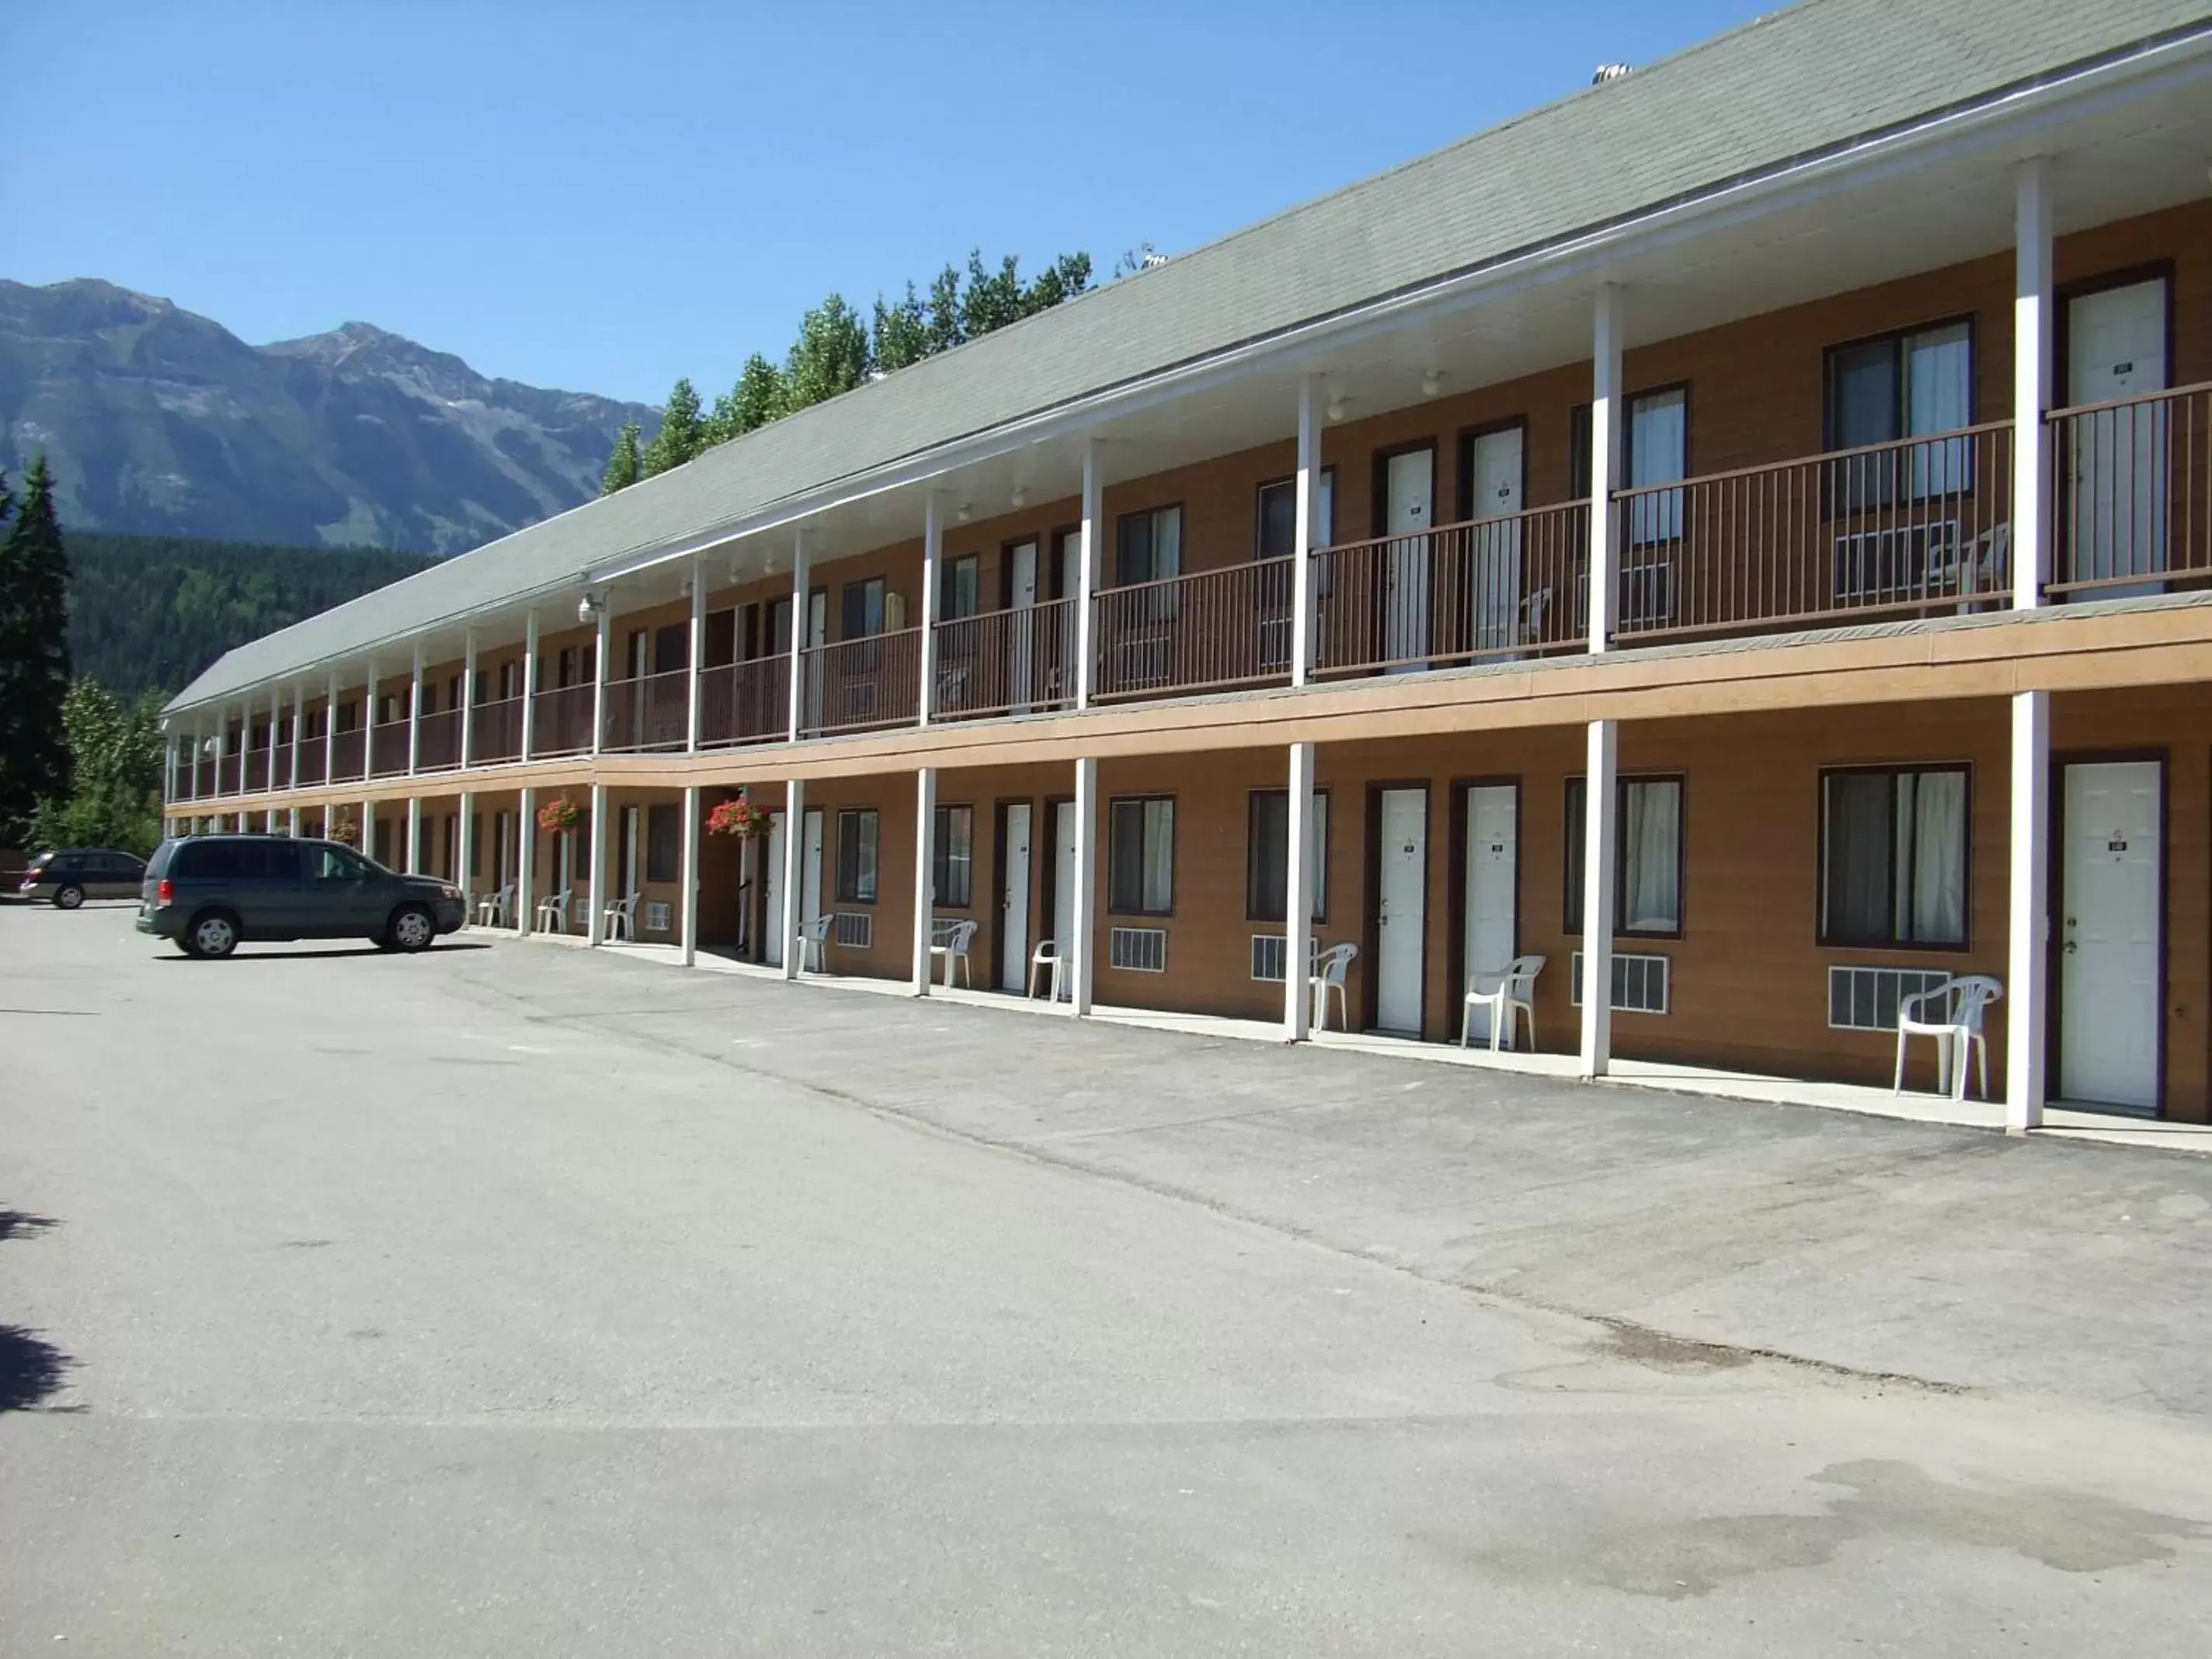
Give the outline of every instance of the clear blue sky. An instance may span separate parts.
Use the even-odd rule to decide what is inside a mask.
[[[167,3],[21,7],[10,18],[0,274],[34,283],[89,275],[170,298],[257,343],[365,319],[459,355],[488,374],[659,403],[680,373],[712,398],[752,349],[781,354],[802,310],[834,289],[864,307],[974,247],[1021,254],[1025,271],[1060,250],[1088,249],[1102,271],[1140,240],[1179,252],[1583,85],[1600,60],[1647,62],[1755,15],[1773,0],[1489,0],[977,4],[570,3],[570,0],[172,0]]]

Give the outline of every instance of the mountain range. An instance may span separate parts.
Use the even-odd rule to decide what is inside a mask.
[[[101,280],[77,279],[37,287],[0,279],[0,465],[15,477],[41,451],[55,471],[62,521],[71,527],[270,543],[385,547],[441,554],[465,550],[596,495],[605,460],[623,424],[637,421],[649,437],[659,417],[653,407],[482,376],[461,360],[366,323],[350,322],[324,334],[253,347],[206,317]]]

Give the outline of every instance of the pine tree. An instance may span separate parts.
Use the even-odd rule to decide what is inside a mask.
[[[866,378],[872,365],[868,330],[840,295],[832,294],[802,319],[799,337],[791,349],[783,380],[789,408],[795,410],[817,404],[858,386]]]
[[[653,477],[688,462],[705,447],[700,401],[688,378],[679,378],[672,390],[659,429],[644,452],[641,461],[644,476]]]
[[[789,404],[782,371],[762,354],[757,352],[748,356],[730,399],[737,434],[753,431],[781,417]]]
[[[932,283],[927,308],[928,354],[934,355],[957,346],[966,340],[961,319],[959,272],[949,263]]]
[[[929,326],[913,283],[908,283],[903,300],[888,307],[879,295],[875,303],[873,327],[873,352],[876,368],[881,373],[891,373],[930,355]]]
[[[67,594],[70,567],[54,507],[52,477],[43,453],[35,460],[26,481],[25,495],[0,556],[0,842],[19,841],[40,799],[65,798],[70,789],[70,754],[64,714],[70,678]]]
[[[986,272],[978,250],[972,250],[969,258],[967,284],[961,301],[962,322],[965,337],[971,340],[1018,320],[1022,314],[1023,295],[1016,256],[1005,256],[997,272]]]
[[[1028,316],[1057,305],[1087,290],[1091,275],[1091,261],[1087,253],[1061,255],[1034,280],[1021,296],[1021,315]]]
[[[637,422],[629,422],[623,427],[606,465],[602,481],[602,495],[611,495],[636,482],[641,474],[640,447],[641,428]]]

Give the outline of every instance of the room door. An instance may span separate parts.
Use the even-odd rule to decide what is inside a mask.
[[[1515,425],[1477,435],[1468,446],[1472,516],[1479,526],[1470,532],[1471,648],[1477,652],[1506,652],[1522,643],[1520,625],[1522,590],[1522,524],[1516,515],[1522,507],[1523,431]]]
[[[1000,988],[1018,994],[1025,991],[1030,951],[1030,866],[1032,809],[1029,802],[1010,802],[1002,806],[1004,858],[1001,876],[1000,960]]]
[[[1034,691],[1036,653],[1034,635],[1034,609],[1037,602],[1038,544],[1032,539],[1017,544],[1007,550],[1008,608],[1012,612],[1007,647],[1007,696],[1012,714],[1025,714],[1030,710]]]
[[[2166,568],[2169,416],[2167,404],[2132,405],[2073,418],[2066,457],[2072,575],[2078,580],[2146,574]],[[2068,302],[2068,404],[2075,407],[2146,396],[2166,388],[2167,295],[2165,278],[2157,278],[2077,295]],[[2159,592],[2159,583],[2092,590],[2083,597],[2101,599]]]
[[[801,892],[800,924],[810,923],[822,915],[822,886],[824,816],[822,808],[814,807],[805,810],[801,864]]]
[[[809,659],[803,678],[805,724],[807,729],[818,729],[823,723],[823,678],[820,657]],[[815,589],[809,594],[808,621],[805,644],[809,649],[826,645],[828,595],[826,590]]]
[[[1072,993],[1075,889],[1076,885],[1078,813],[1075,801],[1064,800],[1054,803],[1055,838],[1054,874],[1054,938],[1062,959],[1070,964],[1063,972],[1063,988]]]
[[[2063,1098],[2155,1112],[2159,1107],[2160,1012],[2162,768],[2157,761],[2073,763],[2063,767],[2062,889],[2059,896],[2061,972],[2059,1092]]]
[[[1382,603],[1383,656],[1396,672],[1424,668],[1429,650],[1431,557],[1428,532],[1432,527],[1434,451],[1425,448],[1390,456],[1385,465],[1384,535],[1393,538],[1385,549]]]
[[[1467,976],[1503,970],[1517,953],[1517,790],[1511,784],[1469,786],[1466,792],[1465,906],[1462,919],[1463,963]],[[1486,1042],[1490,1034],[1490,1010],[1480,1007],[1473,1012],[1471,1037]]]
[[[1382,1030],[1418,1036],[1422,1030],[1425,954],[1427,790],[1423,787],[1382,790],[1378,811],[1376,1024]]]
[[[793,931],[782,913],[784,878],[786,814],[779,810],[769,812],[762,882],[761,960],[770,965],[782,965],[786,940]]]
[[[618,902],[639,892],[641,826],[641,809],[634,805],[623,808],[621,831],[621,857],[618,867],[623,875],[620,890],[608,893],[608,902]]]

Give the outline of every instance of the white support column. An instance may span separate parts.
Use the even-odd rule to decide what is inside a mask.
[[[301,785],[301,757],[303,741],[305,704],[304,682],[295,682],[294,687],[292,727],[292,742],[290,747],[289,787],[296,790]]]
[[[289,836],[295,840],[300,838],[301,831],[301,809],[295,805],[289,808],[287,830]]]
[[[1294,550],[1291,591],[1291,683],[1294,687],[1307,684],[1313,660],[1315,611],[1312,586],[1313,550],[1320,531],[1319,492],[1322,472],[1317,377],[1310,374],[1301,377],[1298,402]],[[1304,1036],[1303,1022],[1291,1040]]]
[[[701,789],[696,785],[687,785],[683,793],[683,834],[681,844],[681,898],[679,910],[681,961],[685,967],[695,965],[697,957],[699,866],[702,817]],[[696,713],[696,679],[695,672],[694,688]]]
[[[475,795],[465,791],[459,798],[456,836],[454,884],[461,890],[467,919],[473,921],[475,893],[472,885],[472,871],[476,860]]]
[[[411,793],[407,799],[404,830],[407,843],[400,864],[404,872],[412,875],[421,875],[419,850],[420,847],[421,799]]]
[[[458,757],[459,768],[466,770],[473,763],[474,708],[477,704],[477,661],[478,653],[477,631],[472,625],[465,631],[463,675],[461,683]],[[456,884],[465,885],[465,880]]]
[[[323,780],[325,789],[336,782],[335,753],[337,730],[337,714],[339,689],[337,672],[334,668],[327,673],[324,738],[325,757]]]
[[[1614,623],[1619,586],[1619,527],[1612,497],[1620,483],[1622,449],[1622,309],[1620,291],[1614,283],[1599,285],[1595,299],[1594,324],[1591,452],[1588,588],[1589,648],[1595,653],[1607,650]]]
[[[2047,158],[2037,157],[2021,164],[2016,179],[2013,489],[2011,541],[2014,606],[2027,610],[2043,604],[2043,583],[2051,574],[2052,527],[2050,520],[2051,458],[2049,430],[2045,421],[2053,382],[2052,234]]]
[[[535,732],[535,702],[538,666],[539,626],[538,614],[534,609],[526,613],[525,651],[522,678],[522,701],[519,759],[526,762],[532,757]]]
[[[589,811],[586,940],[594,946],[604,942],[604,915],[607,893],[606,874],[609,852],[607,789],[604,784],[596,781],[592,785]]]
[[[1076,703],[1079,709],[1089,708],[1094,688],[1094,596],[1103,551],[1103,460],[1100,441],[1092,437],[1084,441],[1077,592],[1070,596],[1075,602]]]
[[[2048,998],[2050,827],[2050,693],[2042,690],[2013,694],[2010,712],[2010,780],[2008,973],[2003,1005],[2007,1031],[2005,1085],[2008,1132],[2020,1133],[2041,1126],[2047,1085],[2045,1064]],[[1963,1068],[1966,1060],[1962,1048],[1956,1063]]]
[[[178,795],[178,755],[179,744],[178,736],[164,731],[163,806],[166,811],[175,804]]]
[[[704,560],[694,558],[690,574],[691,605],[688,649],[687,719],[686,752],[697,752],[701,730],[702,684],[705,637],[707,578]],[[684,948],[687,964],[693,957],[688,935]]]
[[[934,490],[926,494],[921,610],[920,685],[918,697],[918,725],[927,726],[930,720],[933,689],[935,678],[936,622],[939,611],[942,547],[942,519],[939,498]]]
[[[375,775],[375,743],[379,674],[377,661],[372,657],[368,663],[362,716],[363,747],[362,779],[373,778]]]
[[[222,774],[228,745],[228,718],[227,706],[219,704],[216,710],[214,786],[212,794],[219,799],[224,793]]]
[[[408,714],[408,749],[407,774],[411,778],[417,775],[419,769],[420,720],[422,712],[424,649],[419,637],[413,645],[410,684]],[[413,872],[411,862],[408,868]]]
[[[793,550],[791,637],[788,698],[788,741],[798,742],[802,727],[805,682],[805,649],[809,630],[808,607],[808,550],[805,527],[794,529]],[[785,942],[787,970],[792,929],[787,931]],[[787,837],[787,842],[795,836],[797,826],[794,815]]]
[[[612,619],[610,592],[602,594],[598,611],[594,658],[592,733],[590,751],[595,757],[602,752],[605,733],[610,657],[612,641]]]
[[[281,748],[280,738],[282,726],[282,687],[272,684],[270,692],[270,714],[265,787],[268,792],[273,793],[285,787],[278,763]]]
[[[933,881],[937,769],[926,767],[917,770],[915,860],[913,954],[910,988],[914,995],[925,997],[930,994],[934,897]]]
[[[1078,831],[1072,911],[1072,939],[1061,943],[1062,956],[1066,959],[1072,1014],[1079,1017],[1089,1014],[1092,1007],[1093,947],[1097,907],[1096,880],[1097,817],[1097,760],[1093,757],[1076,761],[1075,803]]]
[[[528,937],[534,923],[534,883],[537,830],[536,821],[536,789],[526,786],[520,790],[517,823],[516,890],[514,906],[515,927],[519,937]]]
[[[803,847],[805,840],[805,781],[795,777],[787,782],[781,916],[769,918],[769,925],[781,927],[782,972],[787,981],[800,977],[802,951],[796,934],[802,913]],[[794,626],[794,646],[800,636]]]
[[[1609,1071],[1611,1024],[1610,998],[1618,799],[1618,724],[1603,720],[1589,722],[1583,801],[1582,988],[1580,1073],[1585,1079],[1603,1076]]]
[[[1311,866],[1310,843],[1316,751],[1310,742],[1289,744],[1286,867],[1284,1038],[1294,1043],[1310,1036],[1310,962],[1313,932],[1311,918],[1316,872]]]
[[[376,819],[376,803],[374,799],[365,796],[362,800],[360,810],[357,850],[366,858],[374,858],[374,830]]]

